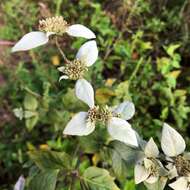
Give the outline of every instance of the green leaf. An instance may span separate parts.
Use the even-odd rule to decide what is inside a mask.
[[[117,178],[122,180],[122,179],[126,178],[128,172],[127,167],[125,160],[121,158],[121,157],[116,151],[112,151],[111,158],[112,163],[112,167],[116,176],[117,176]]]
[[[109,172],[106,170],[101,168],[95,167],[90,167],[85,170],[85,171],[82,178],[87,187],[91,190],[120,190],[114,182],[114,178],[110,176]]]
[[[25,96],[24,103],[24,108],[28,110],[36,110],[38,106],[38,102],[36,98],[33,96],[28,94]]]
[[[110,143],[110,147],[112,147],[112,151],[114,151],[124,160],[129,164],[134,163],[138,160],[140,159],[143,154],[143,152],[138,149],[133,149],[135,148],[130,147],[123,143],[118,141],[113,141]]]
[[[39,116],[37,115],[34,116],[29,118],[28,117],[25,121],[26,126],[29,132],[30,131],[31,131],[37,123],[39,118]]]
[[[25,119],[30,118],[36,116],[38,113],[35,111],[30,111],[26,110],[25,112],[24,110],[24,118],[27,118]]]
[[[127,180],[124,186],[124,190],[135,190],[135,185],[136,187],[134,180]]]
[[[52,151],[46,150],[48,151],[30,151],[29,154],[30,157],[40,169],[69,169],[71,166],[71,159],[69,155],[67,153],[63,152],[58,152]]]
[[[24,112],[22,108],[20,107],[21,108],[17,108],[13,109],[13,112],[15,116],[21,120],[22,120],[24,116]]]
[[[114,171],[114,172],[120,180],[121,179],[126,178],[128,172],[129,166],[133,166],[138,159],[140,158],[143,153],[140,151],[136,149],[129,147],[123,143],[122,143],[118,141],[112,141],[109,145],[110,148],[108,149],[111,159],[112,163],[112,167]]]
[[[29,184],[29,188],[27,189],[32,190],[55,190],[56,185],[57,177],[59,170],[45,170],[47,171],[43,171],[39,173],[31,179],[30,183]]]
[[[144,182],[144,183],[148,190],[163,190],[165,187],[167,180],[167,178],[165,177],[160,177],[160,178],[157,182],[152,184]]]
[[[177,49],[182,45],[178,44],[173,44],[169,45],[168,47],[166,46],[164,46],[164,48],[169,56],[173,57],[176,49]]]
[[[106,128],[102,128],[102,126],[97,124],[96,126],[96,130],[91,134],[87,136],[85,136],[79,137],[80,144],[82,148],[82,149],[85,153],[89,153],[90,154],[98,152],[103,148],[104,144],[105,142],[106,144],[107,136],[107,130]]]

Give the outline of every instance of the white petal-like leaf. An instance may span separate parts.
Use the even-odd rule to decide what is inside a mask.
[[[161,144],[162,149],[165,154],[170,157],[173,157],[178,155],[184,152],[186,145],[184,140],[182,136],[174,129],[168,125],[169,124],[164,123],[162,131]]]
[[[82,45],[77,53],[76,58],[82,61],[88,66],[90,66],[94,64],[98,57],[98,50],[97,46],[96,41],[92,40],[93,41],[89,41]]]
[[[84,79],[79,79],[76,83],[75,87],[75,91],[77,98],[81,100],[87,104],[90,108],[93,108],[94,106],[94,92],[93,88],[89,82]]]
[[[65,66],[62,66],[57,68],[60,72],[64,72],[65,68]]]
[[[146,145],[145,148],[145,154],[147,157],[151,157],[155,158],[159,155],[159,151],[157,146],[153,139],[154,138],[150,138],[150,139]]]
[[[178,176],[177,170],[174,164],[172,163],[168,163],[170,164],[166,165],[166,167],[168,170],[168,178],[171,179],[172,179]]]
[[[63,80],[64,79],[68,79],[70,78],[66,75],[62,75],[59,79],[59,81]]]
[[[115,112],[121,115],[121,119],[122,118],[126,120],[129,120],[130,119],[134,116],[135,112],[135,107],[133,103],[129,101],[126,101],[122,103],[115,109]]]
[[[188,190],[188,183],[185,177],[181,177],[174,182],[169,184],[170,187],[175,190]]]
[[[160,177],[151,175],[144,181],[150,184],[156,183],[158,180],[159,178]]]
[[[89,29],[86,27],[80,24],[75,24],[70,26],[69,26],[66,32],[71,36],[78,37],[82,37],[88,39],[92,39],[96,38],[95,34]]]
[[[69,122],[65,128],[63,132],[63,134],[70,135],[84,136],[88,135],[93,132],[95,128],[95,124],[93,123],[91,123],[87,122],[87,112],[80,112],[74,116]]]
[[[34,31],[36,32],[31,32],[23,36],[15,45],[12,49],[12,52],[23,51],[29,50],[33,48],[35,48],[42,45],[46,44],[48,41],[49,40],[47,35],[45,34],[47,33],[42,32]]]
[[[138,184],[146,180],[150,174],[150,172],[147,172],[149,171],[145,169],[142,165],[138,164],[137,165],[136,163],[134,172],[135,178],[135,184]]]
[[[14,187],[14,190],[23,190],[25,185],[25,180],[23,176],[20,176]]]
[[[138,145],[136,134],[134,130],[132,129],[130,124],[126,121],[122,119],[114,117],[112,117],[108,122],[108,131],[112,138],[116,140],[118,140],[127,144],[133,146],[137,147]]]

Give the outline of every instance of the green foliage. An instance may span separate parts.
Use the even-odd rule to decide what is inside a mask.
[[[142,152],[136,149],[129,147],[122,143],[117,141],[110,142],[108,150],[110,155],[111,160],[113,169],[115,173],[119,180],[120,179],[126,179],[127,175],[129,174],[130,166],[135,164],[135,163],[143,154]]]
[[[30,183],[29,184],[29,188],[27,189],[34,190],[45,190],[43,189],[50,190],[55,190],[57,177],[59,171],[57,170],[45,170],[47,171],[43,171],[39,173],[31,179]]]
[[[95,167],[90,167],[85,170],[85,171],[82,178],[84,182],[84,187],[88,189],[97,190],[119,190],[119,189],[114,182],[114,178],[110,176],[109,172],[107,170]]]
[[[189,6],[182,1],[175,0],[167,3],[143,0],[99,1],[100,0],[90,1],[85,0],[77,1],[60,0],[52,1],[48,0],[41,2],[34,0],[2,0],[0,7],[0,40],[8,40],[12,43],[30,31],[38,30],[38,20],[47,15],[63,15],[70,24],[80,23],[92,29],[97,35],[97,41],[100,52],[98,61],[90,68],[88,73],[85,77],[91,82],[96,92],[96,102],[103,105],[108,103],[111,107],[117,105],[124,100],[132,100],[137,108],[134,118],[130,122],[140,135],[148,139],[152,136],[160,138],[160,128],[163,122],[167,122],[177,127],[180,132],[186,139],[188,148],[190,144],[189,137],[189,119],[190,113],[189,98],[190,94],[189,79],[190,70],[188,65],[189,55],[189,33],[190,29],[188,16]],[[110,140],[106,128],[98,124],[95,132],[89,136],[76,138],[68,136],[63,136],[62,132],[70,118],[76,113],[82,110],[87,111],[88,107],[76,98],[73,90],[75,83],[67,80],[58,82],[59,74],[56,67],[64,64],[61,56],[54,45],[53,36],[48,44],[32,51],[9,55],[9,46],[1,46],[0,57],[0,143],[0,189],[6,190],[13,189],[13,185],[21,174],[28,177],[28,170],[32,173],[27,180],[26,189],[31,190],[67,190],[72,188],[77,190],[84,189],[119,189],[130,190],[159,189],[160,184],[155,184],[147,189],[143,184],[135,186],[133,178],[133,168],[129,167],[142,153],[135,149],[130,148],[119,142]],[[59,40],[62,48],[69,58],[74,58],[78,48],[84,43],[85,39],[74,39],[65,36]],[[41,169],[34,172],[31,167],[34,163]],[[116,176],[116,186],[112,176]],[[57,58],[56,64],[52,59]]]
[[[45,170],[49,169],[50,170],[62,169],[67,168],[67,169],[71,167],[71,160],[70,156],[66,153],[62,152],[48,151],[32,151],[28,153],[30,157],[40,169]]]

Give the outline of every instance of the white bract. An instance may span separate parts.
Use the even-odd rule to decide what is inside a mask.
[[[95,125],[96,121],[100,121],[106,124],[108,129],[108,132],[113,139],[118,140],[132,146],[138,147],[138,144],[135,132],[131,127],[131,126],[128,122],[121,118],[117,117],[117,113],[111,112],[107,107],[103,108],[99,108],[98,106],[95,106],[94,99],[94,91],[90,83],[83,79],[79,79],[77,82],[75,87],[76,91],[76,96],[81,100],[87,104],[90,108],[88,112],[80,112],[74,116],[64,129],[63,134],[69,135],[73,135],[82,136],[88,135],[94,131],[95,129]],[[130,108],[128,111],[131,112]],[[127,112],[126,109],[125,112]]]
[[[25,178],[22,176],[20,176],[14,187],[14,190],[24,190],[25,182]]]
[[[142,182],[146,182],[152,184],[158,181],[161,171],[164,170],[162,165],[160,161],[158,160],[159,152],[158,148],[153,139],[151,138],[145,146],[144,155],[138,162],[135,166],[135,183],[138,184]]]
[[[161,140],[161,146],[163,151],[167,157],[165,158],[170,162],[167,166],[167,167],[169,171],[169,178],[171,179],[175,177],[177,178],[176,181],[168,185],[173,189],[176,190],[189,190],[190,188],[190,157],[186,154],[184,153],[186,146],[185,142],[182,136],[174,129],[168,125],[169,124],[164,123]]]
[[[174,182],[169,184],[170,187],[175,190],[190,190],[190,177],[180,177]]]
[[[29,50],[45,44],[49,41],[49,37],[52,35],[62,35],[65,33],[66,33],[71,36],[78,37],[82,37],[87,39],[91,39],[96,38],[95,34],[89,29],[86,27],[80,24],[68,25],[66,21],[61,16],[57,16],[57,17],[48,18],[44,20],[39,21],[39,30],[41,31],[35,31],[25,34],[15,45],[12,49],[12,52],[23,51]]]

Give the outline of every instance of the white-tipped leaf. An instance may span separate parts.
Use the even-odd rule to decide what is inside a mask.
[[[60,72],[64,72],[65,70],[65,66],[62,66],[57,68]]]
[[[25,182],[25,178],[22,176],[20,176],[14,187],[14,190],[24,190]]]
[[[49,39],[48,40],[48,35],[46,33],[42,32],[34,31],[36,32],[31,32],[23,36],[15,45],[12,49],[12,52],[23,51],[29,50],[45,44],[47,43]]]
[[[121,115],[121,119],[122,118],[126,120],[129,120],[130,119],[134,116],[135,112],[135,107],[133,103],[129,101],[126,101],[122,103],[115,109],[115,112]]]
[[[150,175],[145,181],[150,184],[156,183],[158,181],[159,177],[157,176]]]
[[[88,135],[93,132],[95,128],[95,124],[93,123],[87,122],[87,112],[80,112],[74,116],[69,122],[66,126],[63,132],[63,134],[69,135],[84,136]]]
[[[84,79],[79,79],[76,83],[75,87],[75,91],[77,98],[81,100],[87,104],[90,108],[93,108],[94,106],[94,91],[90,83]]]
[[[188,183],[185,177],[181,177],[179,178],[174,182],[169,184],[169,188],[170,187],[175,190],[188,190]]]
[[[148,157],[156,158],[159,154],[159,152],[158,148],[153,139],[154,138],[150,138],[150,139],[146,145],[145,148],[145,155]]]
[[[66,79],[64,80],[68,79],[70,78],[66,75],[63,75],[59,78],[59,82],[60,81],[64,79]]]
[[[186,145],[184,140],[182,136],[174,129],[168,125],[169,124],[164,123],[162,131],[161,144],[162,149],[166,156],[173,157],[178,155],[184,152]]]
[[[137,164],[136,163],[134,172],[135,178],[135,184],[138,184],[146,180],[150,174],[151,173],[142,166],[143,165]]]
[[[89,41],[82,45],[77,53],[76,58],[84,62],[87,66],[92,66],[90,65],[94,64],[98,57],[98,50],[97,46],[96,41],[92,40],[93,41]]]
[[[178,176],[178,173],[176,167],[173,163],[168,163],[170,164],[166,165],[166,167],[168,170],[168,178],[171,179],[172,179]]]
[[[128,122],[122,119],[114,117],[112,117],[108,122],[108,131],[112,138],[116,140],[118,140],[127,144],[133,146],[137,147],[138,145],[136,134],[134,130],[133,130]]]
[[[69,26],[66,32],[71,36],[78,37],[82,37],[88,39],[92,39],[96,38],[95,34],[88,28],[80,24],[76,24]]]

